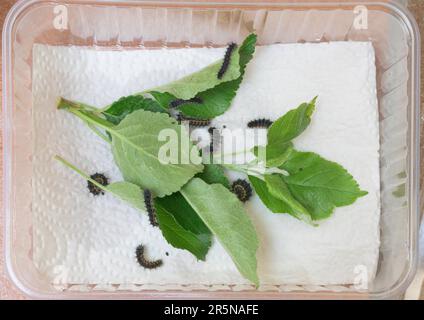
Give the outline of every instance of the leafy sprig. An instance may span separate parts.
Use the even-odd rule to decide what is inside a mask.
[[[205,260],[214,235],[230,255],[241,274],[255,284],[259,284],[256,255],[258,240],[255,229],[241,203],[229,189],[230,184],[224,170],[235,170],[247,174],[252,185],[262,202],[273,213],[288,214],[309,224],[316,225],[316,221],[330,216],[336,207],[349,205],[368,193],[359,189],[358,184],[345,168],[314,153],[297,151],[293,140],[305,131],[311,122],[317,98],[288,112],[273,123],[267,134],[268,142],[266,146],[257,146],[252,150],[257,158],[250,163],[244,164],[178,164],[162,164],[158,158],[160,144],[157,138],[159,131],[170,128],[178,133],[178,137],[188,138],[188,132],[173,119],[170,105],[177,99],[187,100],[195,97],[200,103],[179,103],[178,111],[190,118],[211,119],[224,113],[230,106],[242,81],[248,62],[253,58],[257,36],[251,33],[231,56],[229,66],[221,80],[216,75],[222,63],[222,59],[199,71],[171,83],[120,99],[101,110],[83,103],[60,99],[58,108],[66,110],[84,121],[97,135],[110,144],[116,163],[126,181],[112,183],[106,187],[99,184],[82,171],[60,157],[55,158],[105,191],[109,192],[138,209],[145,212],[142,189],[152,190],[155,196],[154,203],[160,228],[164,237],[172,246],[189,251],[200,260]],[[197,148],[190,141],[189,154],[194,148],[195,162],[200,159]],[[180,156],[187,156],[187,151],[179,149]],[[264,169],[259,164],[266,164]]]
[[[295,150],[293,140],[306,130],[311,121],[317,98],[315,97],[311,102],[302,104],[295,109],[291,110],[274,122],[267,133],[266,160],[267,172],[274,167],[284,170],[287,174],[265,174],[260,178],[256,176],[248,176],[258,196],[272,213],[287,213],[301,220],[314,225],[313,221],[327,218],[333,213],[335,208],[352,204],[360,197],[364,196],[368,193],[360,189],[358,184],[347,170],[337,163],[327,160],[313,152],[302,152]],[[254,150],[255,155],[260,155],[258,146]]]
[[[115,161],[125,180],[139,186],[144,189],[149,189],[156,195],[160,197],[179,191],[182,186],[197,173],[203,169],[199,152],[189,140],[189,135],[185,127],[177,124],[175,120],[164,114],[141,110],[137,110],[129,114],[117,126],[89,111],[81,110],[77,107],[62,100],[58,103],[60,108],[65,109],[87,123],[105,130],[111,137],[111,148]],[[180,157],[188,159],[187,163],[170,163],[166,165],[162,164],[158,154],[163,144],[158,140],[159,133],[165,129],[170,129],[177,134],[178,141],[186,140],[189,144],[187,149],[180,148]]]

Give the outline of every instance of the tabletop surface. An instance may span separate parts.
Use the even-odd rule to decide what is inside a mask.
[[[0,211],[0,300],[5,299],[24,299],[26,298],[10,281],[7,277],[4,263],[2,221],[3,223],[2,211]],[[409,8],[415,16],[421,31],[422,38],[424,38],[424,0],[409,0]],[[0,23],[3,27],[3,22],[8,11],[17,0],[2,0],[0,4]],[[421,80],[421,101],[424,102],[424,79]],[[424,77],[424,64],[421,64],[421,73],[423,79]],[[0,133],[0,150],[2,150],[2,138]],[[0,156],[0,173],[2,169],[2,159]],[[421,300],[424,300],[424,287],[421,296]],[[405,2],[405,0],[397,0],[400,2]],[[2,186],[0,183],[0,193]],[[0,85],[2,80],[0,79]],[[424,141],[421,142],[423,145]],[[1,85],[0,90],[1,92]],[[1,111],[0,116],[1,118]]]

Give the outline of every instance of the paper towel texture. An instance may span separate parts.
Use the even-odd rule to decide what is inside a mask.
[[[35,45],[33,53],[33,92],[34,140],[33,161],[33,256],[36,266],[55,283],[82,284],[144,284],[161,285],[246,284],[222,246],[215,240],[205,262],[198,261],[188,252],[171,247],[163,238],[159,229],[150,226],[147,216],[107,194],[95,197],[87,192],[85,180],[52,159],[55,154],[59,154],[89,173],[103,172],[113,181],[120,181],[121,177],[108,146],[75,117],[54,107],[59,96],[102,107],[121,97],[172,81],[201,68],[222,57],[225,49],[179,49],[111,51],[82,48]],[[319,94],[317,106],[311,125],[294,143],[298,149],[317,152],[327,159],[341,163],[370,194],[357,200],[353,205],[336,209],[334,215],[314,228],[287,215],[270,213],[255,195],[246,205],[248,213],[252,218],[261,242],[258,254],[259,274],[262,284],[352,284],[358,271],[365,268],[371,279],[377,266],[379,243],[379,140],[374,51],[370,42],[333,42],[318,44],[278,44],[258,48],[230,110],[213,121],[215,127],[244,128],[249,121],[259,117],[273,120]],[[153,270],[142,269],[135,260],[135,248],[142,243],[146,245],[147,255],[153,259],[162,258],[163,267]]]

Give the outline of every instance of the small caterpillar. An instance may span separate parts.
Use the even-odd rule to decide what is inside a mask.
[[[228,45],[228,46],[224,56],[223,62],[217,74],[217,78],[220,79],[222,79],[229,66],[231,57],[233,50],[238,46],[233,42]]]
[[[214,130],[216,130],[216,128],[214,127],[209,127],[208,129],[208,133],[211,135],[213,135]]]
[[[210,140],[209,151],[210,153],[214,153],[215,149],[220,145],[221,135],[218,129],[214,127],[210,127],[208,128],[208,132],[210,135]]]
[[[155,207],[154,206],[152,193],[147,189],[145,189],[143,193],[144,193],[144,200],[149,219],[151,225],[156,227],[159,225],[157,220],[156,211]]]
[[[256,119],[248,122],[247,127],[250,128],[268,128],[274,123],[271,120],[262,118],[263,119]]]
[[[90,178],[94,180],[100,184],[104,186],[106,186],[109,184],[108,179],[104,174],[100,173],[96,173],[90,176]],[[87,181],[87,187],[89,190],[89,192],[96,196],[97,195],[102,194],[103,196],[104,192],[101,188],[100,188],[94,184],[90,181]]]
[[[247,181],[242,179],[238,179],[232,183],[231,190],[237,197],[240,201],[245,202],[252,196],[252,189],[250,185]]]
[[[193,98],[185,100],[186,99],[176,99],[170,102],[169,106],[172,108],[176,108],[184,104],[202,104],[203,102],[203,100],[201,98],[197,97],[193,97]]]
[[[190,126],[195,127],[202,127],[209,126],[211,122],[211,120],[209,119],[199,119],[195,118],[187,117],[181,114],[178,114],[177,117],[178,122],[180,123],[183,121],[188,121]]]
[[[152,261],[147,260],[144,255],[144,251],[145,251],[144,245],[140,244],[136,249],[136,258],[138,263],[143,267],[147,269],[154,269],[160,267],[163,263],[164,262],[160,259]]]

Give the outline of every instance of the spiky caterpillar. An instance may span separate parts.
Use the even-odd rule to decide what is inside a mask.
[[[90,178],[94,180],[100,184],[104,186],[106,186],[109,184],[108,179],[104,174],[100,173],[96,173],[90,176]],[[100,194],[104,195],[104,191],[100,188],[94,184],[90,181],[87,181],[87,187],[90,193],[91,193],[96,196]]]
[[[209,119],[200,119],[189,117],[187,117],[181,114],[178,114],[177,117],[178,122],[180,123],[183,121],[188,121],[190,126],[195,127],[202,127],[209,126],[211,122],[211,120]]]
[[[247,181],[242,179],[238,179],[232,183],[231,190],[237,197],[240,201],[245,202],[252,196],[252,189],[250,185]]]
[[[230,63],[231,57],[233,50],[238,46],[233,42],[229,44],[226,50],[224,57],[223,62],[217,74],[217,78],[221,80],[228,68]]]
[[[248,122],[247,126],[249,127],[247,128],[268,128],[274,123],[271,120],[262,118],[263,119],[256,119]]]
[[[146,209],[148,213],[149,220],[151,225],[156,227],[159,225],[157,220],[156,211],[155,206],[154,208],[153,196],[150,190],[146,189],[143,192],[144,196],[144,200]]]
[[[210,153],[214,153],[215,149],[219,147],[220,147],[220,143],[221,135],[217,128],[213,127],[209,127],[211,128],[208,128],[208,132],[210,135],[210,140],[209,151]],[[217,134],[215,133],[214,135],[215,129],[217,133]]]
[[[203,102],[203,100],[201,98],[197,97],[193,97],[193,98],[185,100],[186,99],[176,99],[170,102],[169,106],[172,108],[176,108],[184,104],[202,104]]]
[[[163,263],[164,262],[160,259],[152,261],[146,259],[145,255],[144,257],[145,251],[144,245],[140,244],[136,249],[136,258],[138,263],[143,267],[147,269],[154,269],[160,267]]]

